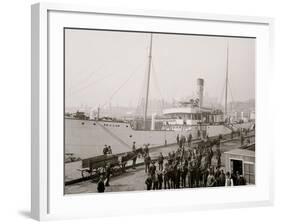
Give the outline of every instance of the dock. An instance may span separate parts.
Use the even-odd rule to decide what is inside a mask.
[[[126,172],[119,175],[113,176],[111,179],[111,186],[106,188],[106,192],[127,191],[136,191],[145,189],[145,184],[144,182],[147,175],[144,171],[144,159],[138,157],[135,170],[132,169],[132,163],[130,160],[127,164],[126,168]],[[81,178],[81,173],[77,171],[81,166],[81,161],[77,161],[79,162],[67,163],[66,166],[65,194],[87,193],[91,193],[96,192],[96,183],[90,178]],[[225,165],[224,163],[225,159],[225,152],[241,147],[241,142],[239,136],[232,136],[233,138],[229,135],[224,135],[221,144],[221,151],[222,155],[221,159],[222,163],[222,169]],[[157,158],[160,152],[162,152],[163,156],[167,156],[169,152],[176,151],[179,145],[175,144],[166,146],[160,147],[150,149],[150,155],[152,159]],[[255,141],[255,137],[254,133],[250,133],[246,136],[243,137],[246,139],[250,139],[250,146]],[[198,139],[194,139],[192,143],[194,146],[199,142]],[[244,145],[242,148],[246,146]]]

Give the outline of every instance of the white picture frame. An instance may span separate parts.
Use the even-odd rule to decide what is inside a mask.
[[[31,14],[32,18],[32,129],[31,203],[31,214],[34,219],[41,220],[68,218],[94,217],[161,212],[170,212],[190,210],[232,207],[242,207],[268,205],[273,204],[273,148],[270,133],[262,131],[271,129],[272,120],[270,109],[269,94],[273,75],[271,70],[273,41],[273,19],[269,18],[241,16],[221,15],[181,12],[110,9],[99,9],[94,7],[73,5],[39,3],[32,6]],[[101,28],[106,29],[159,31],[172,32],[189,32],[199,34],[235,36],[252,36],[257,38],[256,67],[256,112],[257,128],[256,135],[257,149],[256,162],[257,182],[255,186],[225,190],[221,189],[192,189],[164,192],[131,192],[104,194],[105,195],[89,194],[67,196],[63,194],[63,155],[61,126],[63,117],[62,109],[62,90],[63,86],[62,79],[63,60],[62,56],[63,46],[62,41],[63,27]],[[131,203],[135,206],[125,206]]]

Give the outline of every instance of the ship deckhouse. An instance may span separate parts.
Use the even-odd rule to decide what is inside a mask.
[[[191,103],[183,102],[179,102],[179,106],[178,107],[170,108],[163,110],[163,115],[167,118],[166,122],[169,122],[165,124],[176,125],[196,125],[201,122],[210,122],[210,116],[212,113],[212,109],[203,107],[196,106]]]
[[[181,128],[181,126],[189,126],[189,127],[198,125],[203,124],[218,123],[223,121],[223,113],[218,110],[214,110],[211,108],[204,107],[203,104],[204,80],[200,77],[197,81],[197,99],[192,99],[188,101],[180,101],[176,106],[171,108],[167,108],[163,110],[163,114],[165,118],[163,123],[164,129],[175,130]]]

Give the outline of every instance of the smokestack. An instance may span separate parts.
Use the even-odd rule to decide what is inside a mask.
[[[200,78],[198,78],[197,81],[197,96],[199,100],[199,107],[201,108],[203,105],[203,101],[204,85],[204,79]]]

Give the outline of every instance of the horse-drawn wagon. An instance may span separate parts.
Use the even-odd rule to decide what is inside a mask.
[[[110,166],[113,175],[121,172],[125,172],[127,162],[134,159],[138,157],[138,155],[141,155],[143,151],[141,147],[135,151],[127,152],[119,154],[111,154],[101,155],[85,159],[82,160],[82,164],[81,169],[78,169],[81,173],[82,178],[85,178],[87,173],[87,176],[99,175],[104,173],[107,166]]]

